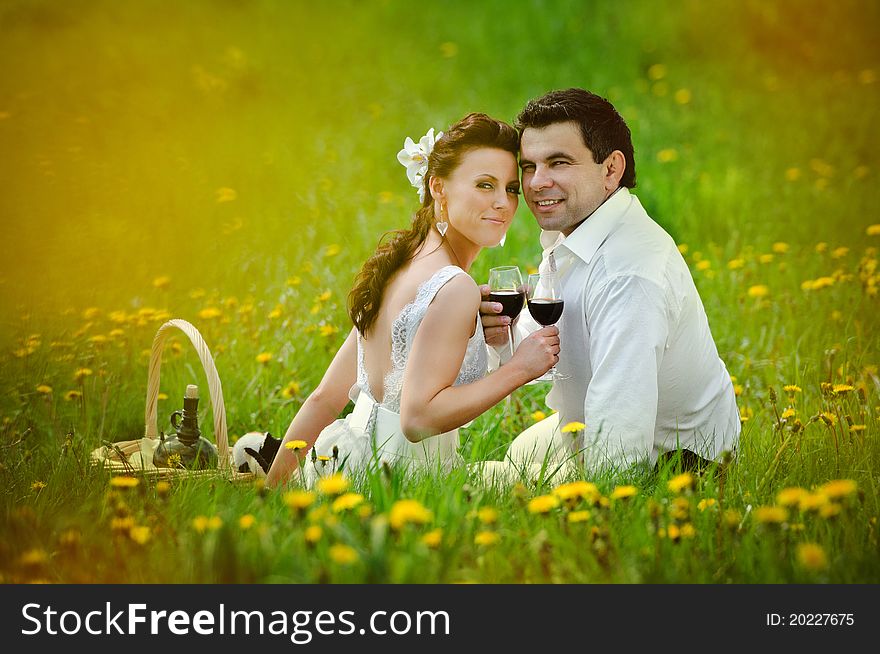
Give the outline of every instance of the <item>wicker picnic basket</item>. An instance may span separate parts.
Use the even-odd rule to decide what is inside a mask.
[[[140,439],[118,442],[102,446],[91,452],[91,463],[96,466],[101,466],[115,473],[136,474],[151,477],[221,476],[234,481],[254,480],[255,474],[236,472],[232,464],[232,452],[228,442],[226,416],[221,384],[210,350],[199,332],[191,323],[181,319],[172,319],[163,324],[158,330],[153,341],[149,366],[145,410],[145,436]],[[214,421],[214,432],[219,458],[218,469],[200,470],[157,467],[153,465],[153,453],[160,442],[157,421],[157,410],[160,382],[161,359],[165,343],[174,329],[180,330],[188,337],[199,356],[207,378]]]

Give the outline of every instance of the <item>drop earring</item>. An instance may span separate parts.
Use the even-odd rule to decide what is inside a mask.
[[[444,209],[442,203],[438,202],[438,207],[441,220],[436,221],[436,227],[441,236],[441,238],[445,236],[449,226],[447,221],[442,220],[444,211],[442,210]]]

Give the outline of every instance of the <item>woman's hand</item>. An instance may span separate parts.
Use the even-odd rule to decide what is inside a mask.
[[[502,304],[490,301],[490,288],[488,284],[480,286],[481,297],[480,310],[480,316],[483,328],[484,338],[487,344],[494,347],[505,346],[508,342],[508,327],[511,323],[510,317],[498,315],[502,310]]]
[[[559,331],[556,326],[548,326],[534,332],[522,341],[508,364],[518,366],[527,376],[530,381],[539,377],[548,371],[559,359],[560,346]]]

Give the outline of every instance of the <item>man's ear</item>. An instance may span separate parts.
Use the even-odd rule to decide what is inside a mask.
[[[429,188],[432,198],[436,201],[441,201],[445,200],[445,192],[443,180],[433,175],[429,180]]]
[[[604,163],[604,186],[607,191],[613,191],[618,188],[626,167],[626,161],[623,153],[619,150],[614,150],[606,159]]]

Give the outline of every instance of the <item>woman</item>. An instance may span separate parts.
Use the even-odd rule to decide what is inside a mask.
[[[510,125],[473,112],[434,139],[433,129],[416,145],[408,138],[398,158],[407,168],[408,177],[419,193],[421,205],[409,229],[396,232],[389,243],[381,244],[359,273],[349,297],[349,310],[354,326],[320,382],[291,423],[282,442],[303,441],[314,450],[280,448],[267,477],[270,487],[294,479],[311,486],[318,477],[343,468],[349,475],[382,463],[449,468],[457,462],[458,428],[471,421],[519,387],[546,372],[558,360],[559,342],[556,327],[543,328],[523,341],[508,364],[486,376],[486,351],[479,317],[480,291],[467,272],[482,247],[498,245],[507,232],[518,204],[517,133]],[[334,420],[352,398],[356,407],[345,420]]]

